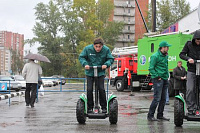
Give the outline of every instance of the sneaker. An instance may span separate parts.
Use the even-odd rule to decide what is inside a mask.
[[[169,101],[168,103],[167,101],[165,105],[170,105]]]
[[[188,111],[188,115],[196,115],[196,112],[194,111]]]
[[[102,109],[102,113],[107,113],[107,109],[103,108],[105,109]]]
[[[31,105],[31,108],[34,108],[34,105]]]
[[[147,115],[147,120],[150,121],[157,121],[159,120],[154,117],[148,117]]]
[[[170,121],[170,119],[163,116],[164,117],[159,117],[156,119],[163,120]]]
[[[26,106],[28,106],[30,105],[26,103]]]

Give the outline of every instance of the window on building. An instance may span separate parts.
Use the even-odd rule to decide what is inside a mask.
[[[130,35],[128,35],[128,39],[130,39]]]
[[[128,26],[128,30],[130,30],[130,26]]]
[[[130,4],[130,0],[128,0],[128,4]]]
[[[128,9],[128,13],[130,13],[130,9]]]
[[[128,17],[128,22],[130,22],[130,17]]]

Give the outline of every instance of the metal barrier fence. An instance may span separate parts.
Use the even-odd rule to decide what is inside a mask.
[[[37,103],[38,101],[38,96],[40,92],[44,92],[44,93],[47,92],[86,92],[86,90],[87,86],[86,88],[87,83],[86,82],[86,78],[40,78],[44,81],[45,80],[57,80],[58,82],[58,86],[53,86],[53,88],[51,87],[44,87],[44,89],[45,90],[41,91],[39,88],[40,85],[37,86]],[[107,98],[108,96],[108,83],[109,79],[107,78],[105,78],[105,85],[104,87],[107,94]],[[62,81],[65,81],[66,82],[64,86],[62,85]]]
[[[0,87],[1,86],[0,90],[0,94],[7,94],[5,95],[0,96],[0,100],[8,99],[9,103],[8,101],[9,107],[11,102],[10,98],[17,96],[19,96],[25,93],[21,92],[11,94],[11,80],[0,80],[0,85],[1,83]],[[6,84],[6,86],[4,85],[3,87],[2,84]],[[5,89],[2,89],[3,88]]]
[[[43,80],[56,80],[58,84],[58,86],[54,86],[50,88],[51,87],[44,87],[45,90],[41,91],[39,88],[39,85],[37,85],[37,97],[36,101],[38,102],[38,94],[41,92],[86,92],[86,88],[87,83],[86,82],[86,78],[40,78]],[[1,97],[3,98],[0,97],[0,100],[7,99],[9,100],[9,107],[10,105],[11,100],[9,99],[15,96],[19,96],[25,93],[23,92],[18,93],[14,94],[11,94],[11,85],[10,81],[12,80],[0,80],[0,84],[2,82],[7,82],[7,90],[4,91],[0,89],[0,94],[9,94]],[[107,99],[108,97],[108,83],[109,79],[107,78],[105,78],[105,84],[104,88],[106,88],[105,90],[107,94]],[[65,86],[62,85],[62,81],[65,81]]]

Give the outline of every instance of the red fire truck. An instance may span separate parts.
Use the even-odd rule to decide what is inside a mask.
[[[112,55],[115,56],[115,59],[113,64],[110,69],[110,83],[112,86],[116,86],[116,90],[119,91],[123,91],[124,89],[128,89],[128,88],[139,91],[139,90],[143,89],[144,90],[149,90],[152,88],[152,84],[150,78],[150,76],[146,75],[137,75],[138,57],[137,59],[138,51],[138,47],[136,46],[132,46],[130,47],[114,48],[113,52],[112,50]]]

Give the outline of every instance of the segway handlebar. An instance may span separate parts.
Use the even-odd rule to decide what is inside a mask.
[[[90,66],[89,66],[91,70],[91,68],[95,69],[96,68],[102,68],[102,66]]]
[[[96,69],[101,68],[103,67],[101,66],[89,66],[91,70],[92,67],[94,70],[94,77],[98,77],[98,70]]]
[[[198,75],[199,77],[200,73],[200,60],[194,60],[194,62],[196,65],[196,75]]]

